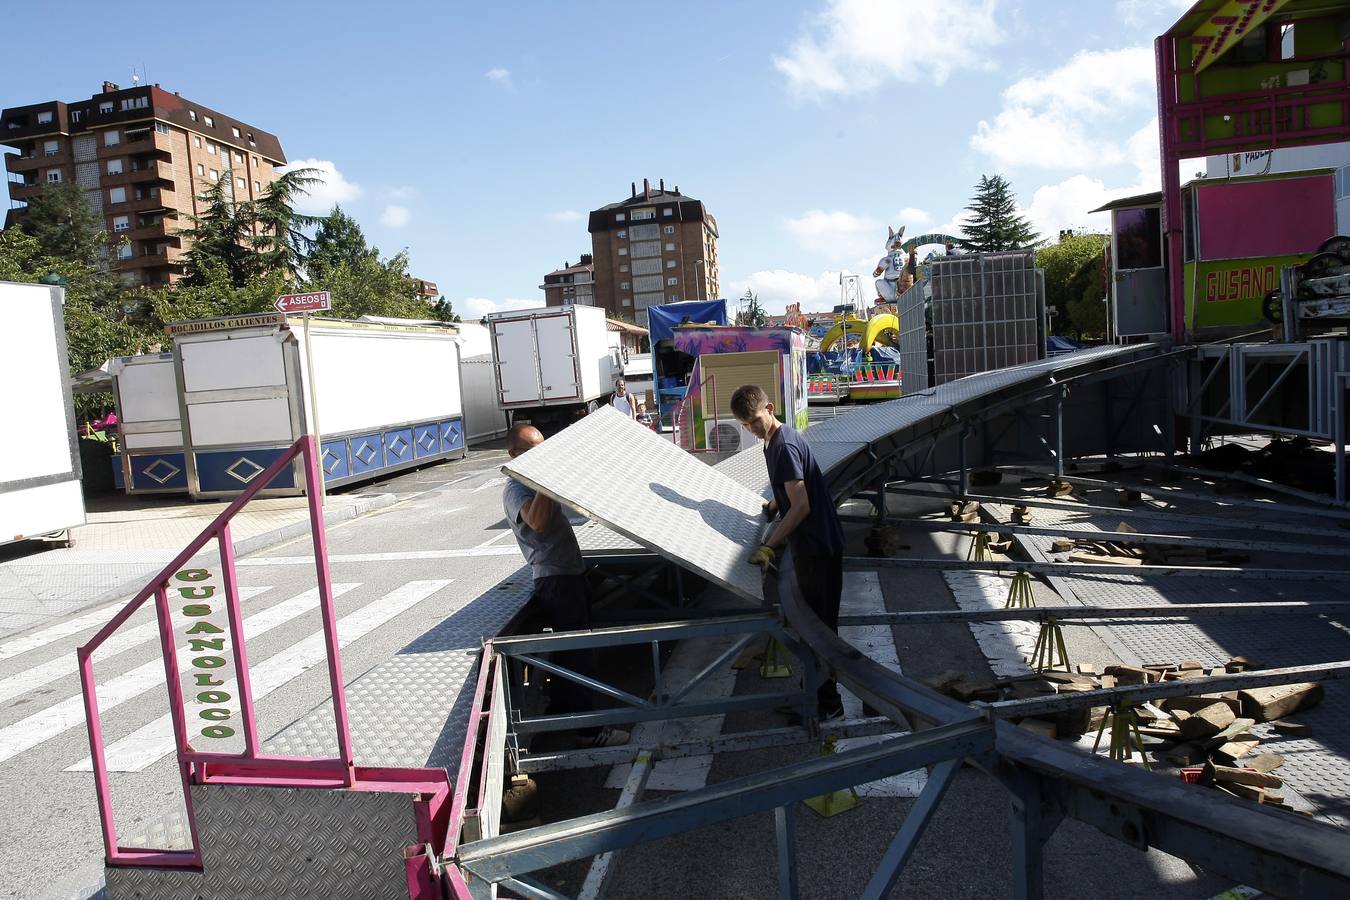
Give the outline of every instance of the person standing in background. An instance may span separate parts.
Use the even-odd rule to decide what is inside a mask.
[[[632,419],[636,419],[636,405],[631,395],[627,394],[626,383],[622,377],[615,381],[615,392],[611,400],[611,405],[617,410]]]

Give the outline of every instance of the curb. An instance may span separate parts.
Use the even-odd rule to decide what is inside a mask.
[[[293,523],[235,542],[235,555],[241,557],[273,547],[310,532],[310,523],[306,520]],[[398,501],[398,497],[391,493],[352,497],[353,503],[331,511],[325,510],[324,519],[326,528],[338,523],[349,521],[369,512],[391,506]],[[144,586],[149,574],[153,574],[159,569],[149,569],[145,575],[130,579],[71,609],[67,613],[123,598],[133,597]],[[215,559],[215,551],[202,550],[193,560],[209,555]]]

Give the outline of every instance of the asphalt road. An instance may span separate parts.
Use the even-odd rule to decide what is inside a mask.
[[[455,600],[475,597],[523,564],[501,516],[499,467],[506,456],[500,449],[472,451],[468,457],[355,489],[372,493],[395,493],[399,503],[328,529],[328,544],[339,618],[360,609],[376,613],[406,601],[409,584],[417,582],[419,601],[353,640],[343,651],[344,676],[353,680],[438,623]],[[101,885],[103,856],[92,775],[67,769],[88,763],[89,747],[75,666],[75,649],[95,632],[93,625],[54,640],[45,640],[58,622],[0,641],[0,855],[0,896],[18,898],[87,896]],[[141,611],[116,633],[125,637],[120,652],[96,654],[95,667],[107,745],[126,739],[152,760],[139,771],[112,773],[112,787],[119,832],[125,844],[151,833],[181,805],[177,772],[170,755],[155,756],[158,746],[134,735],[168,711],[157,635],[148,611]],[[321,630],[317,608],[299,597],[314,589],[315,570],[286,559],[311,554],[309,537],[240,558],[239,575],[251,667],[295,657],[299,643]],[[258,701],[260,735],[272,735],[328,697],[327,668],[320,659]],[[122,604],[104,606],[110,617]]]

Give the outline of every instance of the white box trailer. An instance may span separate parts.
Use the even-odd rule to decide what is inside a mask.
[[[7,391],[3,407],[8,437],[0,442],[0,544],[56,533],[85,523],[80,464],[63,316],[64,290],[54,286],[0,282],[0,310],[5,320],[0,332],[0,381]]]
[[[593,408],[611,394],[618,370],[610,344],[604,311],[601,307],[559,306],[490,314],[486,320],[491,331],[498,406],[509,413],[513,421],[530,421],[537,425],[560,426]]]
[[[166,352],[114,358],[108,364],[121,438],[121,454],[113,457],[119,486],[128,494],[180,492],[187,490],[187,473],[174,354]]]
[[[276,314],[259,314],[171,324],[187,470],[187,491],[194,497],[227,497],[242,490],[303,434],[320,434],[320,460],[327,485],[335,486],[466,454],[457,333],[450,327],[399,327],[324,319],[311,320],[309,340],[313,360],[307,359],[302,319]],[[304,478],[298,463],[276,480],[270,493],[299,493]]]
[[[505,411],[498,405],[495,371],[491,347],[491,334],[489,328],[477,323],[463,322],[456,325],[460,333],[460,378],[463,391],[466,440],[470,446],[504,436],[509,425]]]

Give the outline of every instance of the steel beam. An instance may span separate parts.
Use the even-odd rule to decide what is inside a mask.
[[[1345,504],[1331,497],[1307,491],[1267,479],[1256,477],[1245,473],[1216,471],[1202,468],[1167,464],[1165,468],[1183,474],[1204,478],[1235,481],[1283,494],[1325,507],[1344,508]],[[1325,515],[1328,510],[1319,510],[1318,514]]]
[[[992,702],[986,705],[992,715],[1000,718],[1045,714],[1096,706],[1108,706],[1120,702],[1138,702],[1162,698],[1224,692],[1269,686],[1350,678],[1350,660],[1330,663],[1262,670],[1239,673],[1178,679],[1139,685],[1126,685],[1090,691],[1050,695],[1043,697]]]
[[[998,523],[938,521],[887,516],[885,521],[904,527],[937,532],[984,532],[1047,537],[1070,537],[1087,540],[1183,547],[1190,545],[1206,548],[1227,549],[1243,551],[1266,550],[1293,554],[1350,557],[1350,547],[1335,547],[1312,544],[1301,544],[1168,534],[1075,529],[1066,527],[1027,526]],[[842,514],[839,518],[844,521],[878,521],[870,517]]]
[[[777,707],[797,698],[800,694],[775,691],[679,705],[649,706],[641,708],[631,707],[534,717],[517,718],[513,724],[516,731],[523,734],[564,731],[628,723],[716,715],[733,712]]]
[[[633,761],[629,776],[615,806],[616,811],[627,809],[640,799],[652,771],[653,759],[650,750],[641,750]],[[595,857],[578,894],[576,900],[599,900],[604,891],[605,883],[609,875],[615,854],[611,851],[600,854]]]
[[[717,784],[660,800],[638,803],[625,810],[607,811],[459,846],[456,863],[476,876],[494,882],[605,851],[620,849],[719,822],[770,810],[798,800],[869,782],[946,760],[981,754],[993,747],[993,732],[988,722],[968,720]]]
[[[840,616],[838,626],[889,625],[906,625],[1012,621],[1079,620],[1112,620],[1132,618],[1165,619],[1215,616],[1222,617],[1253,615],[1321,615],[1350,610],[1350,601],[1305,602],[1301,601],[1271,601],[1267,602],[1222,602],[1195,604],[1093,607],[1072,606],[975,610],[951,610],[874,613]]]
[[[960,768],[961,761],[953,759],[941,763],[929,774],[925,787],[907,814],[898,832],[884,854],[861,896],[862,900],[884,900],[890,893],[923,834],[937,807]]]
[[[796,831],[794,809],[794,804],[788,804],[774,808],[775,820],[776,852],[780,900],[799,900],[799,885],[796,846]]]
[[[890,558],[844,557],[845,570],[871,570],[889,568],[935,568],[953,571],[984,571],[994,573],[1014,573],[1021,572],[1070,578],[1103,575],[1142,577],[1215,577],[1255,580],[1330,582],[1343,583],[1347,578],[1346,571],[1195,566],[1178,566],[1090,564],[1069,562],[1046,562],[1006,561],[979,562],[946,558]]]
[[[779,629],[778,621],[770,612],[759,614],[660,622],[584,630],[522,635],[494,638],[494,649],[504,655],[619,646],[648,643],[652,641],[681,640],[702,637],[718,637],[749,632],[771,633]]]

